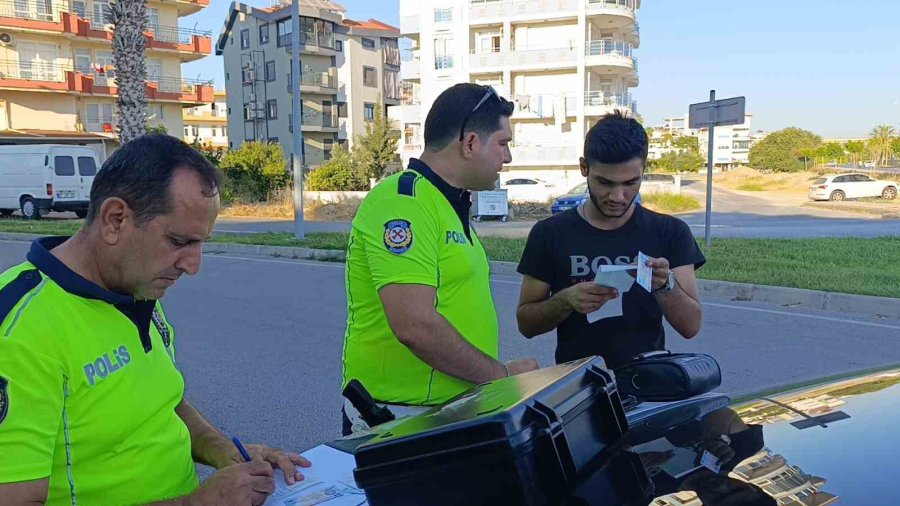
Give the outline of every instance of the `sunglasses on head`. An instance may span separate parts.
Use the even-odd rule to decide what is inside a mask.
[[[504,101],[492,86],[485,86],[486,90],[484,94],[474,107],[464,119],[461,126],[459,136],[459,141],[463,141],[465,128],[468,121],[477,110],[492,96],[496,97],[501,103]]]

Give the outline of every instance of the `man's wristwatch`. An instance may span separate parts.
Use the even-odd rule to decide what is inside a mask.
[[[655,289],[652,293],[656,294],[657,293],[665,293],[670,291],[674,289],[676,284],[676,279],[673,271],[670,270],[667,280],[665,284],[659,288]]]

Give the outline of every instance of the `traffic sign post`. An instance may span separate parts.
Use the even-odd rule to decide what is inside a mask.
[[[711,228],[712,190],[714,159],[714,130],[715,126],[735,125],[745,123],[745,96],[719,100],[715,100],[715,90],[710,90],[710,101],[704,103],[690,104],[689,109],[689,127],[693,129],[709,128],[708,143],[707,176],[705,226],[705,242],[708,248],[711,244]]]

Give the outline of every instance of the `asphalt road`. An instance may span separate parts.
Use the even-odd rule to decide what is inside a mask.
[[[248,441],[261,441],[300,451],[339,434],[339,398],[342,342],[346,315],[342,264],[213,255],[206,255],[199,275],[180,280],[165,298],[168,314],[177,331],[178,361],[186,379],[188,398],[222,430]],[[719,299],[706,299],[702,334],[689,342],[670,334],[669,345],[672,350],[709,352],[718,358],[724,370],[723,392],[737,394],[875,366],[900,363],[900,319],[850,318],[846,315]],[[543,366],[553,364],[554,337],[547,335],[528,340],[517,333],[513,312],[518,295],[518,279],[495,276],[492,284],[501,327],[501,359],[535,356]],[[0,241],[0,267],[6,268],[22,260],[28,244]]]

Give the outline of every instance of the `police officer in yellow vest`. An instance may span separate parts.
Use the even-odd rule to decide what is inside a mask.
[[[176,337],[159,300],[182,274],[193,275],[199,270],[202,244],[211,234],[219,207],[220,173],[203,156],[175,137],[158,134],[142,136],[120,147],[106,162],[93,183],[86,223],[75,236],[36,239],[24,262],[0,274],[0,505],[90,505],[153,504],[180,506],[240,505],[262,504],[275,487],[273,467],[281,467],[290,483],[302,478],[294,467],[309,464],[304,458],[262,445],[247,445],[248,463],[233,442],[203,418],[184,396],[185,384],[177,364]],[[194,461],[222,469],[200,486]]]
[[[343,357],[343,385],[358,379],[377,401],[401,416],[421,412],[425,407],[439,404],[477,384],[538,368],[533,358],[498,363],[498,323],[490,287],[488,259],[474,229],[469,225],[470,190],[493,190],[502,165],[511,161],[510,149],[511,133],[509,118],[514,104],[500,97],[492,87],[465,83],[453,86],[438,96],[426,118],[424,133],[425,148],[420,158],[410,160],[408,169],[385,179],[368,193],[353,222],[346,267],[348,318]],[[344,434],[367,427],[351,403],[344,401]]]

